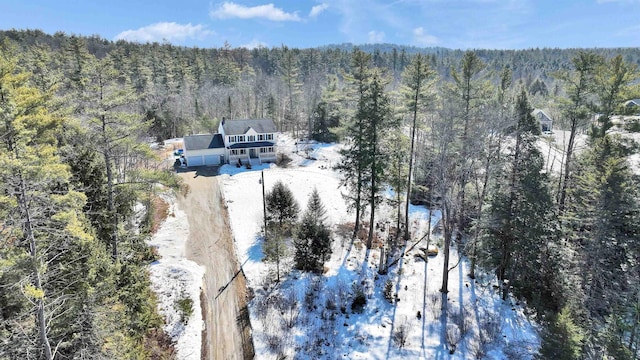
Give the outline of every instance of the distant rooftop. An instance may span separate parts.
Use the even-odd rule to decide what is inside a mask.
[[[222,124],[224,131],[225,135],[243,135],[251,128],[258,133],[274,133],[278,131],[272,119],[244,119],[242,120],[224,120]]]

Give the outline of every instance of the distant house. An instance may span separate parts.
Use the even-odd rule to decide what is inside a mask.
[[[553,127],[553,121],[551,117],[544,111],[540,109],[534,109],[532,113],[533,116],[538,120],[540,124],[540,128],[542,132],[551,131],[552,131]]]
[[[274,123],[271,119],[249,119],[245,120],[224,120],[220,123],[217,134],[205,134],[184,136],[184,156],[188,166],[220,165],[225,163],[234,164],[259,164],[263,162],[276,162],[276,150],[277,130]]]
[[[624,103],[625,107],[625,108],[629,109],[633,108],[634,109],[640,109],[640,99],[633,99],[629,100]]]

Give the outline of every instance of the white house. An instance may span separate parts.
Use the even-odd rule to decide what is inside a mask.
[[[255,165],[264,162],[276,162],[276,152],[277,130],[273,121],[268,119],[223,120],[218,127],[218,134],[189,135],[184,137],[184,156],[188,166],[220,165],[225,163],[234,164],[240,163],[245,164],[250,163]]]
[[[276,157],[277,129],[272,119],[247,119],[245,120],[224,120],[219,124],[218,132],[223,136],[227,162],[231,164],[238,163],[247,164],[245,163],[259,164],[263,162],[276,162]]]
[[[551,117],[544,111],[540,109],[534,109],[532,113],[533,116],[538,120],[540,124],[540,128],[542,132],[548,131],[552,131],[553,127],[553,121]]]

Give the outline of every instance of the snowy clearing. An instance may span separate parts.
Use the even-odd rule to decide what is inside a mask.
[[[184,253],[185,245],[189,234],[189,230],[185,212],[178,208],[175,196],[163,192],[162,197],[169,205],[168,216],[157,232],[148,243],[151,247],[156,247],[161,258],[150,265],[150,276],[152,284],[152,290],[157,294],[159,311],[165,320],[164,330],[174,342],[177,354],[176,358],[180,360],[201,360],[201,352],[202,332],[204,325],[200,301],[201,284],[204,273],[204,269],[192,261],[187,260]],[[185,299],[191,299],[191,314],[187,319],[183,319],[184,315],[177,302]]]
[[[257,359],[272,358],[278,354],[297,359],[380,359],[413,358],[431,359],[444,358],[460,359],[475,358],[508,359],[517,355],[529,359],[540,344],[536,324],[527,317],[523,308],[510,300],[503,303],[494,287],[495,277],[479,274],[475,282],[466,276],[469,265],[464,258],[458,264],[458,254],[455,248],[451,250],[449,285],[450,292],[444,297],[438,290],[442,283],[443,253],[430,257],[423,256],[428,243],[424,239],[403,256],[398,253],[392,255],[398,262],[384,275],[378,275],[379,247],[369,251],[358,241],[351,243],[348,227],[355,216],[347,213],[339,185],[339,176],[331,168],[339,160],[338,145],[321,144],[305,145],[308,151],[296,151],[293,140],[283,137],[279,145],[293,160],[288,169],[267,165],[249,170],[226,165],[221,168],[225,197],[235,238],[236,250],[254,296],[250,304],[250,311]],[[281,264],[282,282],[275,285],[274,264],[263,262],[261,226],[263,222],[261,173],[262,171],[267,193],[278,180],[290,186],[303,212],[312,189],[317,188],[327,211],[327,223],[331,225],[334,234],[333,255],[325,265],[325,274],[317,275],[291,270],[291,259]],[[413,237],[410,246],[425,236],[430,212],[422,206],[412,206],[410,212]],[[388,236],[393,211],[387,207],[378,212],[377,220],[381,225],[377,235],[383,238]],[[362,311],[353,310],[351,306],[357,293],[366,296],[366,304]],[[435,210],[431,215],[432,229],[440,214]],[[385,287],[389,288],[391,302],[383,295]],[[439,245],[441,239],[434,235],[431,242]],[[443,312],[441,305],[443,299],[447,303]]]

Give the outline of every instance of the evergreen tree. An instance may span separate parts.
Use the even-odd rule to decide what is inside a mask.
[[[324,263],[331,254],[331,236],[329,228],[325,224],[325,219],[326,211],[318,193],[317,189],[314,188],[308,203],[307,208],[297,229],[294,243],[295,247],[294,260],[297,268],[301,270],[322,272]]]
[[[512,76],[512,72],[509,67],[505,67],[500,74],[500,84],[497,88],[495,99],[491,103],[491,108],[496,109],[497,115],[484,122],[483,126],[481,126],[481,132],[487,134],[482,142],[479,160],[483,162],[483,166],[473,168],[474,174],[477,203],[476,207],[477,213],[475,220],[475,227],[473,233],[473,237],[467,242],[465,247],[472,249],[467,254],[471,259],[469,274],[470,278],[475,278],[475,269],[477,261],[477,245],[483,221],[483,209],[487,200],[490,183],[495,176],[496,170],[503,166],[502,159],[504,137],[509,135],[509,129],[512,129],[514,120],[510,111],[510,105],[513,101],[511,94]]]
[[[299,211],[299,207],[292,192],[287,185],[280,181],[277,181],[274,185],[271,191],[267,193],[265,198],[267,210],[267,224],[268,230],[282,233],[284,235],[289,235],[297,219]]]
[[[540,266],[545,261],[544,256],[547,252],[546,245],[550,234],[550,225],[552,218],[553,203],[547,187],[547,177],[542,171],[544,164],[542,155],[536,146],[537,136],[540,132],[539,125],[534,117],[525,92],[522,90],[515,109],[518,122],[514,131],[515,143],[510,161],[510,167],[504,177],[508,181],[502,186],[498,185],[494,191],[488,211],[486,230],[487,234],[483,244],[483,250],[488,258],[484,260],[487,267],[496,267],[498,280],[504,282],[508,281],[517,293],[529,299],[535,299],[537,304],[541,303],[540,297],[549,297],[550,290],[542,286],[543,275]],[[506,287],[502,297],[507,296]]]
[[[366,100],[369,85],[371,56],[356,48],[352,55],[351,74],[346,75],[349,83],[348,96],[356,101],[357,112],[352,117],[347,125],[346,132],[346,143],[344,148],[340,150],[341,159],[336,168],[342,175],[341,184],[347,188],[347,194],[344,194],[349,209],[355,211],[355,222],[353,235],[355,239],[360,229],[361,214],[365,206],[366,193],[370,184],[366,180],[370,178],[367,154],[367,133],[365,132],[367,119],[365,110]]]
[[[585,296],[585,303],[590,319],[601,322],[615,310],[622,308],[638,285],[637,273],[639,268],[636,260],[639,254],[640,214],[637,187],[627,162],[630,151],[618,137],[608,134],[594,142],[593,147],[578,158],[574,187],[568,193],[569,205],[567,209],[568,221],[567,234],[579,247],[582,260],[582,278]]]
[[[541,360],[546,359],[569,360],[574,360],[581,359],[582,350],[582,346],[584,338],[584,331],[577,325],[569,308],[565,306],[559,314],[552,319],[543,336],[542,343],[537,358]]]
[[[84,108],[82,116],[89,133],[93,139],[95,148],[103,158],[106,176],[107,206],[106,210],[111,237],[110,241],[114,260],[118,260],[118,234],[123,208],[118,205],[132,200],[127,196],[127,187],[117,185],[125,182],[131,153],[136,152],[144,154],[148,146],[137,141],[139,136],[147,126],[131,108],[136,99],[135,91],[126,77],[115,70],[112,59],[108,57],[95,66],[90,78],[90,82],[86,83],[87,90],[83,95]]]
[[[599,105],[595,109],[598,115],[597,123],[591,125],[590,131],[590,135],[592,139],[605,136],[607,132],[613,125],[611,117],[617,109],[629,95],[631,84],[635,83],[640,77],[636,65],[628,64],[623,60],[621,54],[608,61],[603,61],[598,67],[594,80],[599,101]]]
[[[367,240],[367,249],[372,247],[375,224],[375,215],[376,209],[381,201],[380,191],[382,191],[386,168],[385,167],[388,157],[388,153],[383,147],[383,143],[384,137],[392,126],[393,120],[391,116],[390,101],[384,90],[385,83],[380,73],[374,70],[369,88],[367,92],[363,107],[359,107],[356,116],[361,117],[365,119],[364,123],[366,127],[364,132],[365,156],[365,164],[369,167],[368,176],[369,189],[368,203],[370,210],[370,215],[369,228]]]
[[[562,171],[558,194],[558,207],[560,219],[564,215],[567,190],[571,185],[573,165],[573,159],[575,147],[575,140],[578,132],[586,126],[591,112],[589,108],[589,101],[594,89],[594,79],[595,71],[602,58],[594,53],[590,52],[581,51],[572,59],[573,71],[569,72],[561,72],[556,75],[558,79],[565,83],[567,99],[563,100],[562,108],[563,114],[568,122],[570,134]]]
[[[340,139],[336,132],[341,125],[342,115],[340,111],[339,106],[342,102],[338,87],[338,78],[330,75],[327,80],[327,84],[322,92],[322,97],[320,101],[316,106],[311,118],[313,126],[311,137],[315,140],[322,142],[334,142]]]
[[[299,79],[300,67],[298,61],[298,57],[294,54],[294,50],[290,49],[284,45],[282,48],[283,55],[279,65],[279,72],[281,73],[286,89],[287,104],[284,113],[284,123],[283,130],[293,130],[294,135],[297,139],[300,129],[299,106],[299,97],[302,85]]]
[[[406,200],[402,198],[409,194],[404,192],[407,186],[407,175],[409,171],[410,154],[409,141],[408,137],[400,131],[391,131],[389,136],[384,141],[384,146],[388,154],[388,163],[385,180],[393,190],[395,195],[395,199],[390,200],[389,203],[396,208],[396,232],[394,235],[394,246],[397,246],[397,240],[401,235],[403,212],[402,210],[405,209],[405,221],[408,215],[408,210],[406,207]],[[403,226],[408,226],[406,221]]]
[[[404,87],[403,92],[405,97],[406,105],[411,117],[411,129],[410,140],[411,144],[410,148],[408,166],[407,182],[406,186],[404,235],[405,241],[410,238],[408,213],[411,196],[413,169],[415,154],[416,131],[418,127],[418,117],[425,109],[428,98],[428,91],[432,84],[435,74],[421,54],[417,54],[412,61],[402,74],[403,83]],[[396,52],[394,47],[394,60]]]
[[[267,218],[267,228],[264,232],[267,234],[263,248],[267,260],[276,262],[277,277],[276,281],[280,282],[280,261],[286,254],[286,237],[290,235],[298,216],[299,211],[299,207],[290,189],[279,180],[273,187],[271,191],[265,195]]]
[[[458,219],[457,223],[458,231],[458,242],[466,231],[469,221],[466,202],[466,191],[474,161],[477,157],[476,152],[470,150],[475,148],[474,140],[478,140],[481,134],[477,133],[476,128],[481,119],[481,113],[486,101],[489,97],[487,91],[488,87],[482,74],[487,65],[472,51],[466,51],[460,63],[460,69],[452,68],[451,72],[453,83],[454,100],[459,108],[456,116],[457,120],[461,122],[462,130],[460,137],[461,150],[460,154],[459,179],[460,189],[458,193]]]

